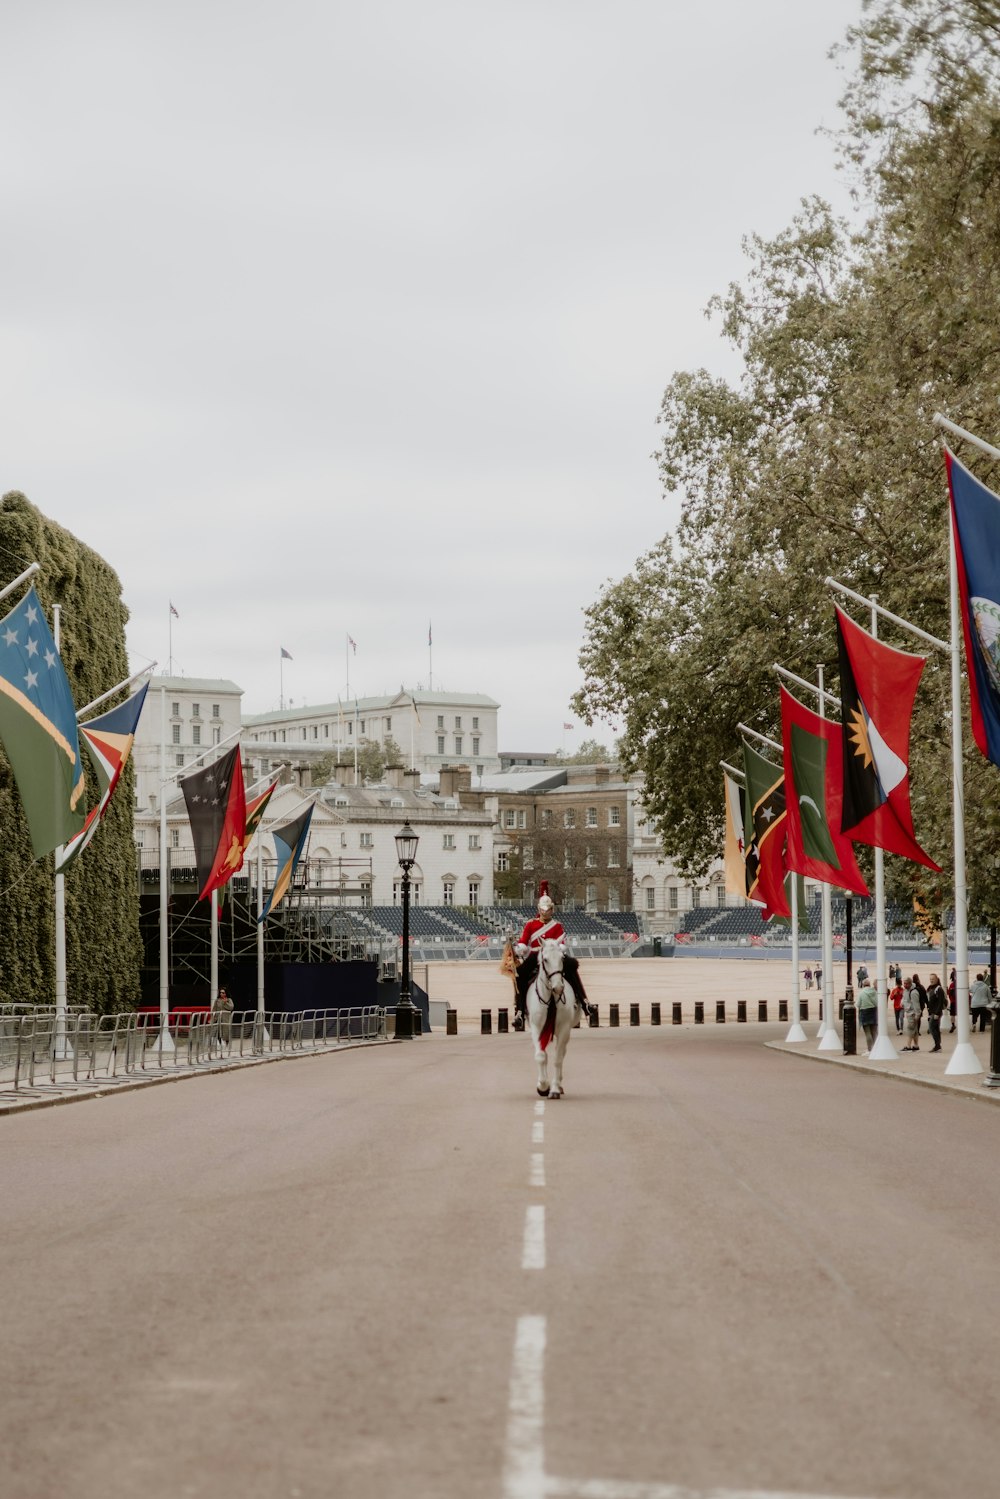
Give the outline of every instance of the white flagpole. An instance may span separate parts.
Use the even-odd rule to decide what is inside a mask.
[[[432,622],[429,622],[428,639],[428,652],[429,670],[428,685],[429,691],[433,691],[432,643]]]
[[[350,690],[350,638],[349,633],[345,632],[345,662],[346,684],[346,694],[349,698]]]
[[[836,1026],[835,1013],[833,967],[832,887],[824,882],[821,887],[823,974],[823,1023],[820,1030],[818,1051],[840,1050],[842,1043]],[[824,670],[821,664],[818,668],[819,718],[826,720],[826,694],[824,688]]]
[[[210,1003],[214,1005],[218,995],[218,970],[219,964],[218,931],[219,916],[218,905],[218,888],[213,888],[210,898],[211,902],[210,918],[211,922],[210,973]]]
[[[65,1060],[73,1054],[67,1036],[67,983],[66,960],[65,881],[65,876],[59,869],[63,854],[63,844],[54,850],[55,879],[54,884],[55,964],[55,1025],[53,1041],[53,1055],[56,1060]],[[56,651],[60,650],[61,630],[61,606],[55,605],[53,609],[53,634]]]
[[[971,1042],[971,1022],[969,1001],[967,916],[968,908],[964,806],[964,780],[962,754],[961,629],[955,529],[949,509],[949,572],[950,586],[953,809],[956,1001],[957,1041],[945,1071],[949,1075],[973,1075],[983,1070]],[[947,919],[942,912],[942,928]]]
[[[156,1045],[164,1052],[172,1052],[176,1049],[169,1028],[169,883],[167,837],[167,795],[168,781],[166,765],[167,716],[166,705],[166,687],[161,685],[161,743],[160,750],[161,772],[159,820],[159,885],[160,889],[159,918],[160,951],[159,978],[160,1028]]]
[[[279,654],[279,711],[283,711],[284,707],[283,680],[283,662],[284,658],[283,654]]]
[[[355,710],[354,733],[354,785],[358,786],[358,747],[359,725],[359,713],[357,700],[356,698]]]
[[[886,972],[887,956],[885,894],[884,849],[876,846],[874,854],[876,922],[876,971],[875,982],[878,1006],[878,1027],[876,1040],[869,1052],[870,1059],[881,1060],[899,1060],[900,1055],[889,1034],[888,1003]],[[871,612],[871,631],[873,638],[877,638],[878,628],[877,605],[873,596]]]

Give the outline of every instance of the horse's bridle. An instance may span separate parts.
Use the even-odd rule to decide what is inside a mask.
[[[557,997],[557,1002],[562,1003],[565,998],[564,990],[565,986],[565,978],[562,965],[562,958],[560,955],[560,961],[558,966],[550,972],[546,967],[543,955],[539,953],[539,962],[541,970],[544,974],[551,990],[551,978],[557,974],[563,979],[563,992],[560,992]]]

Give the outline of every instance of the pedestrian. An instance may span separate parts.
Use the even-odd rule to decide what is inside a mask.
[[[902,1047],[902,1051],[913,1052],[920,1049],[917,1043],[921,1011],[919,997],[909,978],[904,983],[903,1003],[904,1031],[908,1043]]]
[[[868,983],[868,970],[866,964],[859,963],[857,969],[857,981],[859,990]]]
[[[948,1006],[950,1018],[950,1029],[949,1034],[955,1032],[956,1028],[957,1000],[957,988],[955,970],[952,969],[947,991],[948,999]]]
[[[869,1051],[873,1048],[876,1039],[878,1018],[878,996],[874,985],[867,982],[867,970],[866,981],[859,990],[857,1000],[858,1017],[864,1031]]]
[[[803,976],[805,983],[806,990],[811,990],[813,986],[813,972],[811,968],[807,967],[803,972]]]
[[[818,966],[814,975],[816,989],[821,989],[822,971]]]
[[[917,1035],[919,1036],[921,1032],[922,1018],[927,1002],[927,991],[919,979],[919,975],[915,973],[912,977],[911,986],[916,995],[919,1005],[919,1012],[917,1028]]]
[[[941,1033],[940,1028],[941,1018],[947,1006],[946,994],[937,975],[931,973],[926,992],[926,1004],[929,1034],[933,1042],[932,1052],[941,1052]]]
[[[897,981],[891,990],[889,996],[893,1009],[897,1033],[901,1033],[903,1028],[903,998],[904,992],[902,984]]]
[[[978,973],[970,991],[970,1005],[972,1020],[972,1030],[975,1031],[978,1017],[980,1033],[985,1031],[989,1017],[989,1007],[992,997],[989,985],[985,978],[983,973]]]
[[[229,996],[225,987],[221,987],[212,1006],[212,1013],[215,1024],[215,1036],[221,1045],[227,1044],[230,1038],[232,1018],[234,1006],[233,1001]]]
[[[902,985],[902,972],[901,967],[897,961],[894,971],[894,980],[897,985]]]

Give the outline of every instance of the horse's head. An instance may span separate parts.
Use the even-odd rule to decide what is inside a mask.
[[[541,944],[539,954],[539,974],[548,990],[556,997],[562,996],[564,982],[563,963],[564,949],[559,941],[552,939],[544,939]]]

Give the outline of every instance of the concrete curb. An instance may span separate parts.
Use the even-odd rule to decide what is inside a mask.
[[[899,1063],[900,1070],[895,1070],[896,1064],[871,1063],[868,1059],[845,1056],[837,1053],[822,1053],[803,1049],[801,1044],[787,1044],[783,1042],[764,1042],[765,1046],[772,1051],[818,1063],[840,1066],[857,1075],[883,1078],[893,1082],[941,1091],[976,1102],[994,1105],[1000,1104],[1000,1089],[984,1087],[984,1074],[975,1074],[964,1079],[922,1076],[902,1070],[905,1063]]]
[[[127,1075],[121,1081],[67,1082],[68,1092],[61,1092],[59,1082],[42,1085],[50,1092],[40,1097],[30,1093],[24,1096],[0,1101],[0,1115],[13,1115],[38,1109],[94,1099],[105,1098],[158,1085],[180,1082],[199,1077],[235,1073],[257,1066],[331,1056],[348,1051],[403,1043],[389,1037],[383,1039],[361,1040],[322,1050],[307,1052],[290,1052],[209,1064],[203,1067],[139,1076]]]

